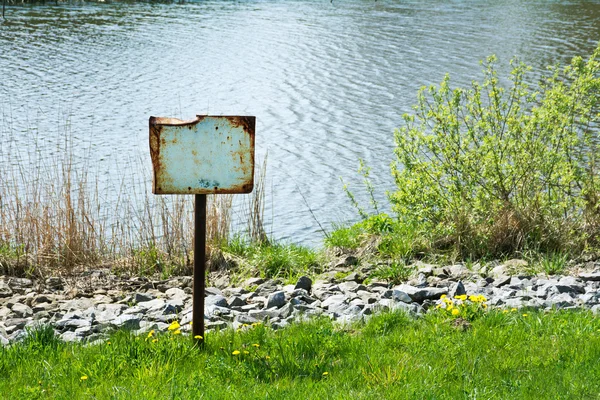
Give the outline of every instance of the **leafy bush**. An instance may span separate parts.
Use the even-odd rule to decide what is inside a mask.
[[[600,46],[587,61],[578,56],[566,67],[552,66],[535,91],[527,84],[530,67],[513,60],[509,89],[502,88],[495,67],[495,57],[489,57],[484,64],[483,83],[473,82],[469,89],[451,89],[449,76],[437,87],[421,88],[414,115],[404,115],[404,126],[395,131],[395,161],[391,168],[398,189],[389,196],[402,224],[418,225],[431,233],[433,248],[452,249],[464,257],[507,254],[533,247],[542,252],[577,251],[589,245],[596,245],[600,226],[600,178],[596,161],[600,144],[598,134],[598,104],[600,92]]]

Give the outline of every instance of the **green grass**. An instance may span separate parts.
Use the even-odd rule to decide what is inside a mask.
[[[43,330],[21,344],[0,350],[0,394],[3,398],[136,399],[389,399],[591,399],[600,397],[600,320],[588,312],[553,312],[546,314],[534,312],[508,312],[492,311],[473,321],[469,330],[455,329],[446,312],[432,312],[417,321],[399,313],[381,314],[366,324],[339,329],[326,319],[295,325],[278,332],[260,325],[240,332],[226,331],[206,335],[206,347],[202,350],[192,347],[189,338],[163,334],[154,342],[144,336],[136,338],[126,332],[117,332],[110,339],[110,344],[89,345],[59,343]]]
[[[243,237],[236,235],[226,244],[221,247],[222,251],[237,258],[238,268],[234,271],[234,281],[240,281],[248,277],[259,275],[264,278],[281,278],[288,282],[294,282],[302,275],[314,275],[321,272],[321,255],[316,251],[310,248],[290,243],[270,242],[264,243],[252,242]]]

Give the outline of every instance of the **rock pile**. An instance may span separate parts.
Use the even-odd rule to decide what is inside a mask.
[[[365,281],[361,273],[327,274],[313,282],[309,277],[303,276],[294,284],[284,285],[281,281],[251,278],[238,287],[210,287],[206,289],[205,325],[207,330],[235,328],[258,322],[268,323],[275,329],[284,327],[293,322],[317,316],[325,316],[343,323],[358,321],[383,310],[402,310],[415,315],[422,314],[438,302],[442,295],[480,294],[486,296],[489,307],[510,308],[557,309],[589,308],[596,313],[600,312],[600,265],[591,264],[585,269],[572,275],[553,276],[521,274],[515,273],[519,260],[512,260],[487,271],[474,271],[462,265],[440,266],[418,264],[412,279],[402,285],[392,285],[386,282]],[[152,280],[144,277],[120,278],[104,269],[71,279],[52,277],[44,281],[0,276],[0,344],[6,345],[27,335],[27,328],[40,324],[51,324],[64,341],[89,341],[102,340],[113,329],[130,329],[142,334],[151,330],[166,331],[171,321],[179,321],[184,332],[190,330],[192,303],[191,277],[176,277],[165,280]]]

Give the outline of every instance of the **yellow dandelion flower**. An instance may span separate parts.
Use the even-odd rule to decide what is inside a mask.
[[[261,347],[259,346],[261,345],[256,343],[252,345],[253,347],[257,348]]]
[[[327,376],[330,374],[326,371],[324,372],[323,372],[322,376]]]
[[[152,343],[157,343],[158,341],[158,339],[156,338],[152,340]]]
[[[202,340],[204,338],[200,335],[196,335],[195,334],[194,339]]]
[[[470,295],[469,297],[468,295],[468,299],[473,302],[478,302],[478,296],[472,295]]]
[[[181,330],[179,329],[178,329],[172,333],[175,335],[177,335],[181,334]]]
[[[437,304],[435,308],[437,309],[441,308],[441,304],[438,304],[438,306]]]
[[[528,315],[529,314],[525,313],[521,315],[524,317],[527,317]]]
[[[446,294],[442,294],[440,297],[440,299],[445,299],[447,297]]]
[[[189,321],[191,322],[188,324],[193,325],[193,321]]]
[[[268,355],[266,355],[265,358],[267,360],[269,360],[271,357]]]
[[[446,307],[446,311],[447,310],[449,311],[453,309],[453,305],[451,304],[450,304]]]
[[[88,379],[88,376],[86,375],[84,375],[79,378],[81,379],[79,380],[84,381]]]
[[[485,304],[482,304],[482,306],[485,310],[487,308],[487,304],[483,303]]]
[[[149,332],[147,337],[150,338],[154,335],[155,331],[156,330],[152,330]]]
[[[249,353],[249,351],[245,350],[244,349],[244,353],[243,351],[244,355],[248,355]]]
[[[483,302],[487,301],[487,298],[483,295],[479,295],[479,298],[481,302]]]
[[[107,341],[107,345],[111,345],[111,342],[109,341]]]
[[[168,330],[170,331],[174,331],[179,329],[180,328],[180,324],[176,321],[174,321],[169,325]]]
[[[507,311],[509,310],[505,309],[502,311],[504,315],[505,314],[509,312]]]
[[[467,295],[456,295],[458,296],[454,296],[454,298],[459,300],[463,301],[467,299]]]
[[[515,312],[518,310],[516,308],[512,308],[511,311],[511,312]]]
[[[236,356],[240,354],[240,351],[238,350],[234,350],[232,353],[232,355]]]
[[[453,309],[451,313],[452,313],[453,316],[456,316],[460,314],[460,310],[456,308],[454,309]]]

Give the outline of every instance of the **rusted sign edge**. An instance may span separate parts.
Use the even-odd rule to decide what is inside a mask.
[[[150,116],[149,121],[149,140],[151,160],[153,165],[152,182],[152,192],[156,194],[237,194],[252,193],[254,185],[255,163],[254,157],[255,153],[255,128],[256,116],[251,116],[197,115],[195,120],[182,120],[175,118]],[[248,134],[250,142],[250,150],[252,159],[251,168],[251,182],[229,189],[208,189],[204,190],[196,188],[192,191],[188,192],[164,192],[157,186],[156,171],[160,171],[160,139],[162,126],[194,126],[208,117],[213,118],[226,118],[233,127],[241,127]]]

